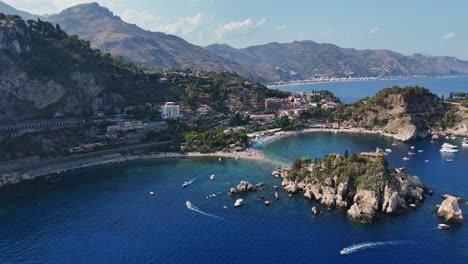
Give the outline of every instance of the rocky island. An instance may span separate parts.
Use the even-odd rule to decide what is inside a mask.
[[[386,160],[381,153],[364,153],[358,154],[353,152],[351,156],[335,154],[330,154],[321,159],[316,157],[314,161],[306,157],[298,159],[294,162],[290,169],[286,168],[273,172],[273,176],[282,177],[282,185],[289,194],[300,193],[308,199],[314,200],[331,209],[336,208],[347,209],[347,216],[360,223],[373,223],[380,214],[395,214],[403,212],[409,208],[413,208],[423,203],[425,196],[425,192],[430,193],[417,176],[405,176],[400,169],[390,169]]]

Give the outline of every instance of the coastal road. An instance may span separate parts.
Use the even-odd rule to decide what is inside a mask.
[[[166,144],[176,142],[173,140],[169,140],[171,141],[166,141],[153,143],[149,143],[130,146],[123,147],[107,150],[105,150],[88,153],[59,158],[41,161],[27,162],[21,162],[15,163],[0,167],[0,173],[4,172],[13,171],[24,171],[46,166],[50,166],[62,163],[70,162],[83,159],[93,158],[115,154],[141,150],[158,147]]]

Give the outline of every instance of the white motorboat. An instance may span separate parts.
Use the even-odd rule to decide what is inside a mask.
[[[386,151],[384,152],[391,153],[392,151],[392,150],[388,148],[384,150]]]
[[[444,224],[438,224],[438,229],[441,230],[445,230],[450,228],[450,225]]]
[[[237,199],[234,204],[234,207],[238,207],[242,205],[243,203],[243,199]]]
[[[344,255],[348,253],[349,251],[349,249],[347,248],[345,248],[341,250],[340,253],[340,254]]]
[[[454,160],[452,159],[446,159],[446,162],[452,162]]]
[[[184,188],[190,185],[190,183],[189,182],[185,182],[182,184],[182,188]]]
[[[415,155],[415,153],[410,151],[409,150],[408,155],[413,156],[411,155]]]
[[[149,192],[150,195],[155,195],[155,193],[153,192]]]
[[[441,147],[440,152],[452,153],[457,152],[459,151],[457,146],[455,145],[450,144],[448,143],[444,143]]]
[[[425,152],[422,150],[418,150],[419,153]]]
[[[187,208],[191,208],[192,206],[192,205],[190,201],[186,201],[186,204]]]
[[[468,139],[466,138],[464,138],[462,142],[462,147],[468,147]]]
[[[413,146],[411,146],[411,149],[415,149],[415,147]]]
[[[425,163],[428,163],[429,161],[430,160],[425,160]]]
[[[457,138],[454,136],[449,137],[453,140],[455,140]]]
[[[410,159],[407,157],[403,157],[404,162],[405,161],[408,161]]]
[[[213,173],[210,177],[210,180],[214,180],[215,179],[215,175]]]

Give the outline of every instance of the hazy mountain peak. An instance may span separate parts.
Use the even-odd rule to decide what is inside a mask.
[[[59,15],[63,16],[70,15],[77,15],[96,16],[116,17],[118,16],[114,16],[113,12],[108,9],[108,8],[101,6],[96,2],[91,2],[93,3],[86,3],[77,5],[63,10]]]
[[[26,20],[31,19],[36,20],[39,16],[31,14],[27,12],[20,10],[17,9],[9,5],[2,1],[0,1],[0,12],[6,14],[10,14],[17,15],[21,17]]]

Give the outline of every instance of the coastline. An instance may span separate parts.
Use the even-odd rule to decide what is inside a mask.
[[[185,153],[169,152],[164,152],[155,154],[141,155],[123,155],[117,152],[115,153],[95,157],[81,158],[72,161],[60,162],[55,164],[42,166],[30,169],[14,169],[10,171],[5,171],[0,173],[0,189],[4,187],[13,185],[38,178],[51,175],[59,175],[71,171],[86,168],[105,165],[121,163],[130,161],[163,159],[174,158],[189,158],[206,157],[232,159],[240,159],[272,162],[259,150],[251,148],[247,148],[246,150],[237,152],[235,151],[220,151],[212,153],[189,152]],[[405,141],[396,134],[383,133],[383,131],[367,130],[363,128],[336,129],[326,128],[310,128],[296,131],[285,131],[264,137],[264,141],[263,145],[291,136],[309,133],[342,133],[359,134],[380,135],[400,141]]]
[[[291,136],[309,133],[321,133],[325,132],[332,133],[341,133],[360,134],[379,135],[394,139],[395,140],[404,141],[395,134],[386,133],[381,131],[367,130],[363,128],[336,129],[328,128],[308,128],[308,129],[293,131],[286,131],[282,133],[264,137],[264,143],[262,144],[267,144],[278,140],[284,138]]]
[[[88,158],[79,159],[72,161],[64,162],[51,165],[41,166],[37,168],[23,170],[19,169],[4,172],[0,173],[0,189],[4,187],[10,186],[43,177],[55,175],[60,175],[67,172],[87,168],[113,164],[117,164],[131,161],[148,160],[168,159],[171,158],[189,158],[206,157],[232,159],[241,159],[261,161],[269,161],[260,150],[250,149],[240,152],[233,151],[229,152],[202,153],[196,152],[181,153],[171,152],[164,152],[155,154],[143,155],[123,155],[119,153]]]
[[[344,82],[368,81],[374,81],[397,80],[411,80],[418,79],[441,78],[453,78],[459,76],[464,76],[462,75],[450,75],[448,76],[440,76],[436,77],[424,76],[420,76],[400,78],[396,77],[394,78],[388,77],[390,78],[375,78],[369,77],[345,79],[329,80],[316,81],[312,80],[302,80],[286,82],[281,84],[273,84],[267,85],[267,88],[272,89],[280,89],[281,91],[281,87],[292,86],[310,85],[317,84],[325,83]]]

